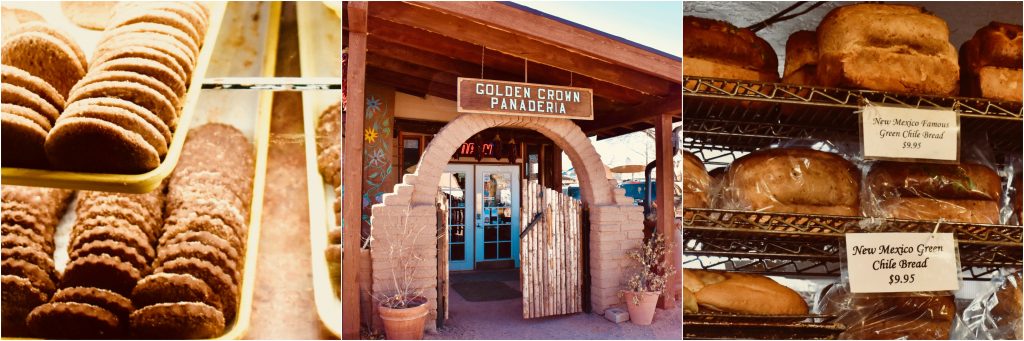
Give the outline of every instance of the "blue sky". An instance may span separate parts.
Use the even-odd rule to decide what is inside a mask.
[[[682,3],[678,1],[574,1],[546,1],[540,2],[516,1],[516,3],[623,38],[677,56],[682,56]]]

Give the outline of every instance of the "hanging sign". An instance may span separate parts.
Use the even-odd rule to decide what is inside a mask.
[[[482,79],[458,78],[458,112],[522,116],[548,117],[585,120],[593,120],[593,89],[525,83],[510,82]]]
[[[907,161],[917,161],[939,163],[956,163],[959,159],[960,121],[957,112],[951,109],[919,109],[868,104],[861,109],[861,126],[863,154],[865,159]]]
[[[847,233],[845,237],[848,272],[851,293],[878,293],[959,290],[959,268],[956,242],[952,233]]]

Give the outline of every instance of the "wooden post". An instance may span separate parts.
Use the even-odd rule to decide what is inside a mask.
[[[674,196],[673,189],[674,179],[672,145],[672,116],[668,114],[661,114],[656,117],[655,127],[656,145],[656,200],[657,205],[656,216],[656,231],[663,235],[667,244],[676,242],[674,227]],[[675,281],[669,280],[662,294],[661,309],[671,309],[675,307],[674,295],[675,291]],[[673,251],[668,249],[665,256],[672,265]]]
[[[361,229],[361,196],[363,143],[362,127],[365,110],[365,65],[367,33],[367,2],[349,2],[347,10],[349,25],[349,66],[345,81],[348,89],[348,104],[347,108],[342,168],[342,178],[347,187],[343,195],[343,219],[346,223],[343,234],[342,295],[342,339],[360,339],[360,290],[358,282]]]

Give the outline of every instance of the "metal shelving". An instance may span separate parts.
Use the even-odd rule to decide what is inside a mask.
[[[834,323],[835,316],[827,315],[798,315],[776,316],[724,314],[716,313],[696,313],[683,315],[686,325],[684,338],[693,339],[793,339],[836,339],[846,328],[842,324]]]

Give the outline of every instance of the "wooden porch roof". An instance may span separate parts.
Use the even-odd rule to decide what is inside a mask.
[[[429,95],[456,100],[456,78],[461,77],[480,78],[593,88],[595,116],[594,121],[575,121],[586,134],[606,138],[653,127],[654,118],[660,115],[671,115],[675,121],[681,119],[681,60],[677,57],[515,4],[496,2],[368,2],[366,80],[389,85],[401,91],[420,96]],[[344,38],[348,36],[348,21],[343,21]]]

